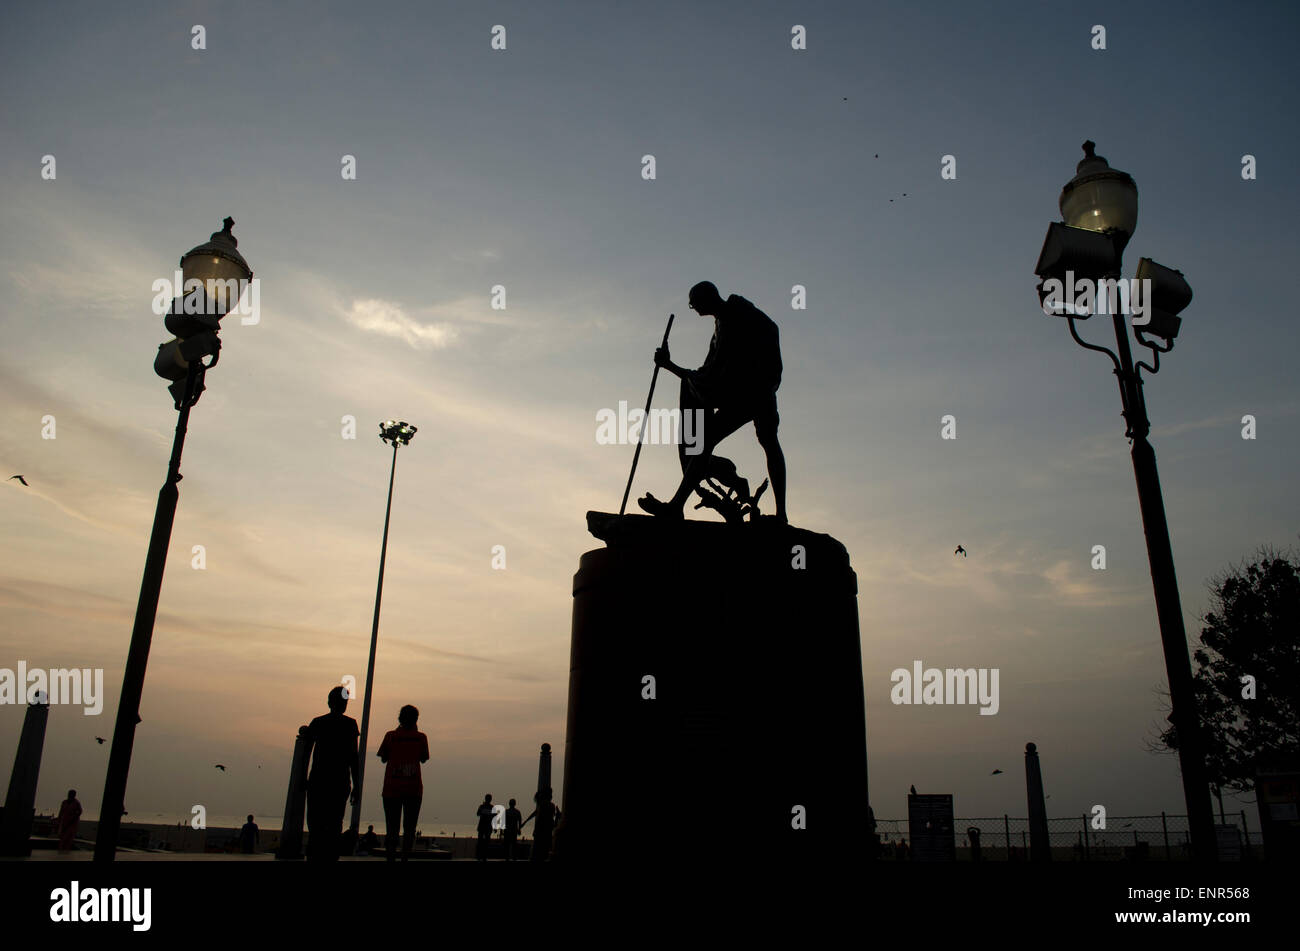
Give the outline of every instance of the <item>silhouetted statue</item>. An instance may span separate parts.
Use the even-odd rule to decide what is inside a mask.
[[[534,838],[529,861],[547,861],[551,851],[553,834],[560,812],[551,800],[552,791],[549,787],[538,792],[534,797],[536,805],[532,813],[522,821],[521,828],[536,817]]]
[[[512,862],[515,858],[515,851],[517,839],[522,825],[522,812],[516,808],[516,800],[511,798],[504,817],[505,825],[503,836],[505,845],[506,860]]]
[[[68,789],[67,798],[61,803],[56,822],[59,838],[58,849],[61,853],[75,849],[75,838],[78,830],[80,817],[82,813],[82,806],[77,798],[75,789]]]
[[[477,809],[477,836],[476,857],[477,861],[486,861],[488,848],[492,831],[492,823],[494,816],[494,810],[491,794],[486,794],[484,800]]]
[[[307,823],[310,834],[307,858],[312,861],[338,861],[340,848],[342,820],[350,797],[355,801],[359,777],[358,747],[359,729],[356,720],[345,715],[347,702],[342,685],[330,690],[327,701],[330,712],[312,720],[308,727],[308,734],[312,747],[312,760],[307,786]]]
[[[700,368],[691,371],[672,362],[666,345],[655,351],[655,363],[681,378],[680,405],[684,437],[688,415],[702,410],[703,428],[693,446],[683,437],[678,450],[684,477],[672,498],[662,502],[649,493],[637,501],[641,508],[653,515],[681,520],[686,501],[694,490],[700,494],[701,504],[716,508],[731,522],[755,517],[763,486],[751,497],[747,480],[740,476],[733,462],[713,453],[718,443],[747,423],[753,421],[759,443],[765,451],[778,520],[786,521],[786,466],[777,435],[779,419],[776,396],[782,372],[777,324],[745,298],[733,294],[724,301],[711,281],[694,285],[689,292],[689,306],[702,316],[715,317],[715,330],[706,359]]]
[[[420,764],[429,761],[428,737],[417,729],[419,710],[408,703],[399,710],[399,727],[386,733],[377,754],[386,767],[382,793],[387,829],[385,842],[387,861],[395,861],[398,844],[399,821],[404,824],[404,835],[402,839],[402,860],[406,861],[412,851],[423,791]]]
[[[241,850],[243,854],[254,854],[259,840],[259,828],[254,822],[254,815],[248,814],[246,823],[242,827],[240,831],[240,838]]]

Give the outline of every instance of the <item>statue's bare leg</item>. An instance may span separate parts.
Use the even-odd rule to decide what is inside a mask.
[[[788,521],[786,510],[786,467],[785,458],[777,436],[779,417],[776,406],[775,394],[772,394],[771,403],[760,412],[755,419],[755,427],[757,438],[766,455],[769,477],[771,481],[777,517],[783,521]]]

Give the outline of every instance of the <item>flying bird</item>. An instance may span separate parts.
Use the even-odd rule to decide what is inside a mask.
[[[18,474],[10,477],[7,481],[11,481],[14,479],[18,479],[23,486],[29,486],[25,479],[23,475]]]
[[[214,768],[216,768],[222,771],[226,771],[226,767],[224,765],[220,764],[216,764]]]
[[[910,794],[914,796],[917,795],[917,791],[915,785],[914,787],[914,784],[910,786]]]
[[[997,775],[1002,773],[1004,772],[1000,769],[996,769],[989,775]]]
[[[96,736],[95,739],[99,745],[103,745],[106,741],[105,738]]]
[[[967,554],[967,553],[963,546],[959,544],[954,552],[954,555],[961,554],[964,558]]]

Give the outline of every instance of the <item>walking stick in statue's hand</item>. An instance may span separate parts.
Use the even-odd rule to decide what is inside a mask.
[[[652,398],[660,366],[656,363],[652,376],[646,402],[645,413],[643,417],[641,430],[638,437],[631,468],[619,511],[619,516],[624,515],[627,501],[637,465],[642,444],[648,423]],[[675,315],[670,313],[665,331],[661,348],[667,348],[668,340]]]

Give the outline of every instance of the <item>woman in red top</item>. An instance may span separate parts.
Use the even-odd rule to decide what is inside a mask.
[[[398,729],[387,732],[376,754],[386,766],[382,796],[387,827],[385,849],[387,861],[395,861],[400,823],[403,827],[402,858],[405,862],[413,849],[416,825],[423,793],[420,765],[429,759],[427,736],[416,729],[419,713],[416,707],[406,704],[400,709]]]
[[[76,790],[69,789],[68,798],[61,804],[56,823],[59,837],[58,850],[63,852],[75,849],[75,839],[78,829],[82,808],[80,803],[76,797]]]

